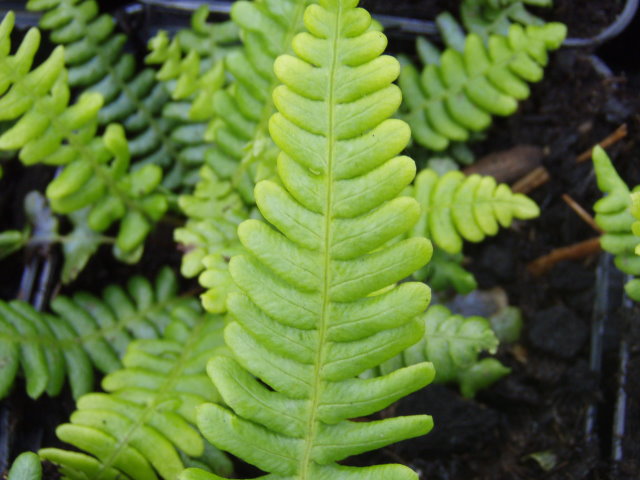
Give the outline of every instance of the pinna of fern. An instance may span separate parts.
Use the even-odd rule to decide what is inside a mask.
[[[566,34],[566,27],[559,23],[549,23],[542,26],[524,26],[512,24],[507,35],[491,35],[486,45],[480,36],[472,33],[466,37],[463,50],[459,52],[453,48],[449,48],[441,55],[439,64],[428,64],[421,73],[411,64],[404,65],[400,78],[400,85],[404,94],[405,110],[403,116],[411,126],[414,140],[419,144],[431,150],[440,151],[446,149],[452,141],[467,141],[471,133],[485,130],[491,123],[492,115],[506,116],[515,112],[519,101],[527,98],[531,92],[527,83],[541,80],[548,57],[547,51],[559,48]]]
[[[222,328],[224,324],[221,317],[203,313],[198,305],[182,304],[171,311],[171,321],[159,338],[140,339],[129,344],[123,359],[123,367],[110,373],[102,381],[103,393],[89,393],[79,398],[70,422],[57,426],[56,433],[59,439],[77,448],[81,452],[54,448],[44,448],[39,451],[40,456],[58,465],[63,478],[75,479],[100,478],[111,479],[128,478],[132,480],[175,480],[186,466],[202,468],[226,476],[232,472],[232,464],[226,456],[205,442],[195,427],[197,406],[204,402],[219,401],[219,395],[205,374],[205,365],[210,356],[223,348]]]
[[[106,288],[100,298],[85,292],[78,292],[71,297],[57,296],[51,306],[56,315],[39,312],[23,301],[0,302],[0,398],[6,396],[21,372],[25,377],[27,394],[34,399],[46,392],[50,396],[58,395],[67,377],[75,399],[92,390],[94,379],[93,368],[107,374],[121,367],[121,359],[131,341],[136,338],[159,338],[172,320],[172,311],[178,308],[194,308],[194,300],[177,297],[177,277],[168,269],[162,269],[153,284],[142,277],[133,277],[129,281],[126,289],[113,285]]]
[[[14,460],[8,473],[7,480],[42,480],[42,468],[40,458],[34,452],[23,452]]]
[[[162,173],[158,166],[148,165],[134,172],[129,172],[129,152],[123,129],[117,124],[109,125],[102,137],[97,135],[97,116],[103,98],[95,92],[81,96],[75,104],[69,106],[70,93],[63,61],[64,49],[59,47],[39,66],[32,70],[32,64],[40,42],[40,34],[36,28],[29,30],[15,54],[10,56],[10,36],[14,23],[14,15],[10,12],[0,25],[0,119],[14,121],[14,125],[0,136],[0,150],[19,150],[19,159],[28,166],[38,163],[63,166],[62,172],[48,185],[46,193],[55,213],[68,214],[90,206],[88,224],[94,231],[103,232],[119,219],[120,225],[113,253],[123,260],[134,261],[142,252],[144,239],[167,208],[166,198],[155,191],[161,181]]]
[[[619,270],[635,277],[640,276],[640,258],[635,253],[637,239],[632,232],[634,218],[631,212],[632,204],[631,192],[625,182],[621,179],[607,154],[601,147],[597,146],[592,152],[594,169],[599,189],[606,195],[595,203],[593,208],[596,213],[594,220],[604,232],[600,238],[600,242],[602,249],[614,255],[614,263]],[[626,283],[625,290],[628,296],[636,301],[640,301],[640,279],[635,278]]]
[[[478,34],[486,39],[491,34],[497,34],[506,35],[513,22],[525,25],[543,25],[544,21],[527,10],[526,6],[541,7],[552,7],[553,0],[464,0],[460,7],[460,14],[463,24],[470,32]]]
[[[400,90],[392,84],[400,70],[396,59],[381,55],[386,46],[386,36],[370,29],[371,16],[353,0],[324,0],[307,8],[303,17],[308,32],[297,35],[292,42],[295,55],[282,55],[273,67],[282,85],[274,89],[273,100],[278,109],[269,122],[272,139],[281,149],[277,165],[281,183],[265,180],[257,184],[254,197],[266,222],[248,219],[237,230],[247,252],[231,259],[230,271],[241,292],[229,296],[227,304],[234,321],[225,328],[225,340],[234,357],[214,357],[207,369],[225,404],[205,404],[198,409],[198,425],[209,441],[270,473],[262,479],[352,479],[416,479],[416,473],[401,465],[383,465],[360,468],[343,466],[336,462],[349,456],[428,432],[433,422],[425,415],[356,423],[347,419],[369,415],[430,382],[434,372],[430,363],[417,364],[376,379],[358,379],[358,374],[387,360],[422,338],[425,324],[415,317],[425,309],[429,299],[428,286],[414,282],[396,283],[427,262],[432,253],[428,239],[410,238],[388,245],[389,241],[407,232],[420,215],[416,200],[398,196],[415,176],[415,163],[408,157],[397,157],[409,141],[410,131],[404,121],[389,119],[401,102]],[[180,479],[214,479],[219,477],[188,468]]]

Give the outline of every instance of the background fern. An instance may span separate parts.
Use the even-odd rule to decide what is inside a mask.
[[[40,456],[59,465],[64,478],[129,478],[133,480],[158,479],[175,479],[185,466],[196,466],[225,475],[231,474],[231,463],[222,453],[210,447],[205,448],[205,443],[194,427],[197,406],[203,402],[219,400],[219,396],[205,374],[205,365],[210,356],[223,346],[221,318],[201,313],[199,308],[184,304],[172,311],[172,320],[161,338],[140,340],[131,343],[123,360],[124,367],[107,375],[101,383],[105,393],[92,393],[82,396],[77,403],[77,409],[71,416],[70,423],[60,425],[56,430],[57,437],[89,454],[53,448],[40,449]]]
[[[64,166],[61,172],[47,187],[47,194],[54,212],[68,214],[89,206],[88,224],[94,231],[103,232],[116,220],[122,220],[114,248],[114,255],[123,260],[133,261],[141,255],[143,241],[155,223],[166,212],[167,202],[164,196],[155,192],[162,175],[160,168],[150,164],[135,172],[129,172],[129,153],[122,129],[119,125],[110,125],[102,138],[96,135],[96,115],[102,103],[100,95],[94,93],[81,96],[76,104],[68,106],[70,96],[63,64],[63,48],[57,48],[38,68],[32,69],[32,63],[40,42],[40,34],[35,28],[29,31],[15,55],[10,56],[10,34],[13,28],[14,15],[9,12],[0,26],[0,43],[4,44],[0,60],[0,120],[10,120],[16,123],[0,136],[0,149],[9,150],[20,149],[20,159],[27,165],[38,163]]]
[[[133,277],[129,282],[126,290],[118,286],[110,286],[105,289],[101,298],[85,292],[76,293],[73,297],[57,296],[51,307],[57,315],[40,313],[24,302],[18,301],[6,302],[0,300],[0,350],[3,360],[0,364],[0,397],[6,396],[15,381],[18,372],[22,371],[26,379],[26,389],[29,396],[36,398],[45,392],[50,396],[57,395],[61,390],[65,377],[69,379],[72,392],[75,398],[93,390],[93,366],[104,373],[113,372],[122,366],[120,359],[125,353],[127,347],[134,338],[159,338],[172,320],[172,311],[178,307],[194,309],[197,304],[196,300],[177,297],[177,279],[170,269],[166,268],[159,273],[154,285],[142,277]]]
[[[547,51],[558,48],[566,35],[566,27],[558,23],[550,23],[543,26],[528,26],[524,28],[517,24],[512,25],[507,36],[491,35],[486,46],[478,34],[471,34],[466,37],[463,52],[449,47],[441,56],[439,65],[429,63],[421,73],[411,64],[404,65],[400,78],[406,109],[404,117],[411,126],[414,140],[426,148],[437,151],[445,150],[452,141],[467,141],[471,132],[484,131],[490,124],[492,115],[510,115],[517,109],[517,101],[527,98],[530,92],[527,82],[537,82],[543,77],[543,68],[547,62]]]

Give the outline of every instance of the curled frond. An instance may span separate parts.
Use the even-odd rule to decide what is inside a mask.
[[[530,93],[528,82],[537,82],[543,78],[543,68],[548,62],[547,52],[558,48],[566,35],[566,27],[558,23],[550,23],[543,26],[529,26],[525,28],[517,24],[511,26],[507,35],[490,35],[487,45],[478,34],[467,35],[462,53],[450,47],[442,54],[439,64],[428,64],[421,73],[411,63],[403,67],[400,80],[407,112],[405,118],[411,126],[413,136],[416,142],[429,149],[438,151],[443,150],[453,141],[467,141],[471,133],[481,131],[490,126],[492,115],[508,116],[515,112],[519,101],[528,97]]]
[[[240,292],[229,296],[227,303],[233,322],[225,328],[225,340],[234,357],[214,357],[207,370],[226,405],[204,404],[198,411],[198,424],[206,439],[270,473],[270,479],[416,479],[416,473],[401,465],[386,465],[358,468],[338,464],[343,458],[428,432],[432,424],[429,416],[400,417],[368,422],[349,421],[376,412],[401,397],[427,384],[433,377],[432,365],[423,362],[376,379],[364,380],[357,376],[389,359],[423,337],[424,323],[415,317],[426,309],[430,294],[425,284],[400,281],[425,264],[431,256],[431,244],[424,238],[402,239],[419,217],[419,206],[413,198],[398,196],[415,176],[415,163],[407,157],[397,156],[409,141],[410,131],[404,122],[389,118],[402,102],[399,90],[393,83],[399,72],[398,60],[381,54],[386,46],[386,36],[370,29],[372,17],[353,0],[324,0],[307,8],[303,17],[308,32],[293,37],[294,54],[277,58],[273,69],[282,84],[274,89],[273,100],[278,110],[269,121],[270,134],[280,149],[277,165],[280,182],[265,180],[256,184],[256,204],[266,221],[246,220],[237,230],[246,252],[231,259],[230,270]],[[186,470],[181,479],[218,478],[193,470]]]
[[[473,397],[477,390],[487,387],[510,372],[508,368],[503,366],[497,359],[489,357],[480,359],[479,355],[484,352],[492,354],[496,352],[499,342],[488,320],[479,316],[464,317],[453,313],[443,305],[432,305],[421,318],[425,325],[425,333],[420,341],[380,367],[380,373],[387,374],[403,367],[426,361],[433,363],[436,373],[435,381],[439,383],[457,382],[464,396]]]
[[[415,236],[423,236],[432,240],[437,247],[451,254],[458,254],[462,249],[464,240],[472,242],[480,242],[488,236],[496,235],[500,227],[508,228],[515,219],[529,219],[537,217],[540,212],[535,202],[523,194],[515,193],[505,184],[498,184],[493,177],[474,174],[467,176],[458,171],[451,171],[441,176],[432,170],[428,169],[419,173],[414,184],[412,193],[422,208],[420,217],[411,234]]]
[[[103,98],[95,92],[82,95],[75,104],[69,105],[70,93],[63,61],[64,50],[59,46],[39,67],[31,68],[40,40],[40,34],[36,28],[29,31],[14,55],[10,55],[10,34],[13,28],[14,16],[10,12],[0,26],[0,43],[4,47],[0,53],[0,120],[11,120],[16,123],[0,136],[0,150],[20,150],[19,157],[27,166],[39,163],[64,166],[61,172],[48,186],[46,192],[55,213],[69,214],[85,208],[90,208],[87,220],[89,227],[98,232],[103,232],[115,222],[121,222],[114,250],[115,255],[124,260],[133,260],[141,254],[144,240],[156,222],[167,209],[167,199],[156,191],[162,177],[162,170],[154,165],[148,165],[134,172],[129,171],[129,152],[123,129],[118,124],[110,125],[102,137],[97,135],[97,117]]]
[[[177,284],[175,275],[168,268],[161,271],[154,284],[141,277],[134,277],[128,282],[127,289],[113,285],[106,288],[101,298],[85,292],[76,293],[73,297],[57,296],[52,303],[52,308],[56,315],[39,312],[23,301],[0,302],[0,366],[0,397],[4,397],[12,386],[18,373],[22,372],[26,379],[26,389],[29,396],[36,398],[46,392],[50,397],[59,393],[67,377],[75,398],[93,389],[93,367],[106,374],[121,367],[120,360],[130,342],[136,338],[159,338],[171,320],[171,311],[180,306],[194,306],[193,300],[176,298]]]
[[[214,459],[213,470],[221,475],[230,473],[231,464],[220,452],[205,451],[205,443],[195,428],[196,408],[202,402],[219,400],[219,395],[205,374],[206,360],[223,345],[221,318],[204,314],[194,305],[182,305],[171,312],[172,320],[160,338],[137,340],[130,344],[123,359],[123,368],[112,372],[103,379],[102,386],[105,393],[90,393],[79,398],[76,411],[71,415],[70,422],[59,426],[55,431],[59,439],[87,453],[67,451],[57,448],[46,448],[39,451],[40,456],[58,465],[64,478],[128,478],[134,480],[158,479],[175,480],[185,466],[197,464],[202,466]],[[189,457],[199,459],[195,464]]]
[[[635,251],[638,241],[632,232],[634,217],[631,212],[632,202],[630,189],[620,177],[605,151],[600,146],[593,149],[593,162],[598,186],[605,196],[594,204],[595,220],[598,225],[604,232],[600,239],[600,244],[604,250],[614,255],[614,262],[617,268],[628,275],[640,276],[640,257],[636,255]],[[640,279],[633,279],[625,284],[625,291],[630,298],[640,302]]]

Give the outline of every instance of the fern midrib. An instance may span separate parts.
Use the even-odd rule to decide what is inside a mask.
[[[267,101],[264,106],[261,113],[260,118],[251,140],[247,141],[247,145],[254,144],[261,140],[266,140],[267,144],[266,150],[276,148],[268,131],[269,120],[276,110],[273,99],[273,90],[281,83],[272,71],[269,83]],[[306,7],[304,0],[296,0],[297,2],[295,13],[285,35],[281,50],[282,54],[290,53],[292,50],[292,41],[298,31],[303,23],[303,18]],[[248,152],[241,157],[240,163],[233,177],[233,185],[237,187],[245,173],[250,167],[260,156],[256,155],[255,156],[249,148]]]
[[[335,78],[338,60],[338,55],[340,39],[340,29],[343,4],[338,3],[335,21],[335,27],[333,40],[331,65],[328,78],[329,82],[327,100],[328,113],[327,150],[327,160],[325,178],[324,230],[323,243],[321,249],[323,255],[322,264],[322,305],[318,328],[318,347],[315,358],[309,415],[307,422],[307,432],[306,443],[300,465],[300,480],[310,480],[311,455],[319,427],[318,410],[321,396],[324,386],[321,375],[327,352],[327,336],[329,319],[331,279],[331,251],[333,208],[333,172],[336,141],[335,130],[335,111],[334,107],[335,89]]]
[[[119,441],[117,446],[105,460],[100,462],[100,469],[95,480],[102,480],[104,473],[109,471],[122,451],[129,446],[129,441],[139,427],[147,424],[147,421],[161,403],[156,402],[155,399],[160,398],[172,390],[185,368],[190,356],[192,350],[192,346],[197,343],[200,338],[200,333],[204,326],[206,316],[202,316],[199,324],[195,327],[191,329],[191,333],[188,340],[184,343],[181,355],[168,375],[166,379],[155,392],[154,401],[148,403],[135,423],[134,422],[126,433]]]

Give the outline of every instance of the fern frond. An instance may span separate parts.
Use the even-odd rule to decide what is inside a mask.
[[[527,82],[536,82],[541,80],[548,57],[547,52],[558,48],[566,35],[566,27],[559,23],[550,23],[543,26],[529,26],[525,28],[516,24],[511,26],[507,36],[491,35],[487,46],[477,34],[468,34],[462,53],[450,48],[442,54],[439,65],[429,64],[421,73],[411,64],[404,65],[400,77],[400,85],[403,92],[407,113],[405,118],[410,125],[416,142],[430,150],[442,151],[453,141],[467,141],[471,132],[481,131],[490,126],[492,115],[506,116],[513,114],[517,108],[517,102],[528,97],[530,92]]]
[[[175,480],[186,465],[192,464],[187,457],[202,457],[205,452],[205,443],[194,426],[196,419],[196,407],[204,401],[219,401],[219,395],[206,376],[205,365],[210,356],[223,346],[221,318],[204,314],[197,308],[183,305],[172,312],[172,321],[167,327],[162,338],[137,340],[130,344],[123,359],[123,368],[106,375],[101,384],[106,393],[92,393],[82,396],[77,403],[77,410],[71,415],[70,422],[59,426],[55,431],[59,439],[87,453],[72,452],[56,448],[46,448],[39,451],[40,456],[60,466],[63,477],[72,479],[127,478],[134,480],[158,479]],[[231,462],[219,454],[214,471],[222,475],[230,474]]]
[[[170,97],[165,84],[156,81],[154,70],[149,68],[137,71],[134,55],[123,51],[126,38],[124,34],[115,32],[115,21],[111,16],[99,13],[98,4],[93,0],[29,0],[26,7],[30,10],[43,12],[39,25],[42,29],[51,31],[50,37],[53,42],[65,46],[65,62],[69,69],[69,84],[85,92],[99,93],[104,99],[104,105],[100,109],[98,117],[99,124],[104,126],[113,122],[121,123],[125,128],[131,155],[137,165],[160,165],[166,170],[165,187],[174,188],[179,186],[187,167],[181,163],[180,149],[174,138],[177,123],[174,118],[163,117],[162,112]]]
[[[15,459],[8,473],[7,480],[42,480],[42,468],[40,458],[34,452],[24,452]]]
[[[172,98],[163,108],[162,115],[176,124],[171,137],[178,149],[178,158],[181,164],[193,170],[182,183],[192,184],[197,177],[197,169],[192,168],[202,164],[206,151],[210,144],[206,139],[207,125],[212,122],[215,114],[213,96],[225,85],[225,72],[222,59],[234,49],[239,40],[236,25],[232,22],[225,22],[218,24],[207,24],[206,19],[209,13],[207,5],[201,5],[193,14],[190,29],[181,29],[171,41],[165,31],[159,32],[149,43],[150,52],[145,59],[145,63],[160,66],[155,78],[165,84]]]
[[[239,189],[245,200],[253,202],[253,186],[257,180],[274,177],[277,151],[268,133],[268,120],[276,110],[271,98],[271,92],[278,83],[272,67],[277,56],[290,51],[292,37],[303,28],[302,15],[310,0],[284,0],[277,2],[252,2],[243,0],[234,3],[231,12],[232,19],[240,26],[244,48],[228,56],[225,61],[226,69],[233,75],[235,82],[231,88],[218,92],[214,96],[214,107],[219,118],[211,130],[211,136],[215,141],[215,145],[207,154],[207,162],[222,179],[232,178],[235,187]]]
[[[632,232],[632,227],[634,220],[631,210],[632,205],[631,192],[625,182],[621,179],[607,154],[601,147],[597,146],[593,151],[593,161],[598,187],[606,196],[596,202],[593,207],[596,214],[594,220],[605,233],[599,238],[602,249],[614,255],[614,262],[617,268],[628,275],[640,276],[640,258],[635,253],[637,239]],[[633,279],[625,284],[625,290],[628,296],[636,301],[640,301],[640,279]]]
[[[540,212],[534,201],[520,193],[513,193],[506,184],[498,184],[493,177],[474,174],[467,177],[460,171],[451,171],[440,177],[436,172],[426,169],[419,173],[414,184],[412,193],[422,208],[420,218],[412,231],[412,236],[423,236],[432,240],[436,246],[451,254],[458,254],[462,249],[463,241],[479,242],[488,236],[496,235],[500,227],[508,228],[514,219],[529,219],[537,217]]]
[[[450,254],[441,249],[436,248],[430,262],[424,267],[416,272],[413,276],[416,280],[423,281],[429,285],[433,291],[443,291],[448,289],[452,289],[461,294],[468,294],[477,288],[477,283],[472,273],[468,272],[462,265],[464,258],[461,253],[455,254]]]
[[[387,242],[407,232],[419,216],[419,205],[411,198],[398,196],[415,176],[415,164],[407,157],[396,157],[409,141],[410,131],[403,121],[389,119],[401,102],[400,90],[392,84],[400,70],[396,59],[381,55],[386,46],[386,36],[370,29],[371,17],[352,0],[324,0],[305,9],[304,22],[309,32],[297,35],[292,42],[296,56],[284,55],[275,60],[274,71],[283,84],[275,89],[272,97],[279,111],[269,121],[271,136],[282,151],[277,160],[281,184],[266,180],[257,184],[255,196],[259,209],[269,223],[248,219],[237,230],[247,253],[232,258],[229,270],[242,293],[229,295],[227,304],[234,321],[225,328],[225,340],[235,357],[214,357],[207,368],[226,405],[205,404],[199,408],[198,424],[205,437],[221,449],[229,451],[270,473],[266,479],[413,479],[416,474],[400,464],[358,468],[339,465],[338,460],[430,431],[432,420],[425,415],[356,423],[348,420],[371,414],[430,382],[434,369],[425,362],[374,380],[362,380],[356,376],[401,352],[422,337],[425,325],[415,316],[424,310],[429,300],[429,288],[417,282],[394,285],[427,262],[431,255],[430,242],[423,238],[404,239],[388,247]],[[180,479],[219,478],[188,469]]]
[[[488,320],[479,316],[464,317],[460,315],[455,315],[443,305],[432,305],[422,317],[425,325],[425,333],[420,341],[380,367],[381,374],[388,374],[403,367],[426,361],[433,363],[436,373],[435,381],[439,383],[457,382],[464,396],[473,397],[478,390],[486,387],[509,373],[510,369],[504,366],[495,358],[479,358],[479,353],[486,352],[492,354],[496,352],[499,342]]]
[[[32,69],[32,63],[40,42],[40,35],[37,29],[30,29],[14,56],[10,54],[10,34],[13,28],[14,14],[8,14],[0,26],[0,43],[4,44],[0,56],[0,120],[12,120],[16,123],[0,136],[0,150],[20,150],[19,158],[27,165],[39,163],[65,166],[60,175],[49,184],[46,192],[53,210],[58,213],[68,214],[90,206],[88,224],[95,231],[102,232],[119,220],[120,226],[114,249],[116,256],[124,260],[133,260],[141,254],[144,239],[167,208],[167,198],[155,191],[161,181],[162,173],[160,167],[148,165],[134,172],[129,172],[129,151],[122,127],[110,124],[102,138],[96,135],[97,124],[96,119],[102,100],[99,94],[91,93],[81,96],[75,104],[69,106],[70,95],[63,63],[63,49],[59,47],[38,68]]]
[[[40,313],[23,301],[0,302],[0,353],[4,359],[0,363],[0,397],[4,397],[12,386],[19,371],[23,372],[26,379],[26,389],[29,396],[35,399],[45,392],[51,396],[58,395],[67,376],[75,398],[93,389],[93,366],[105,374],[121,367],[120,359],[131,341],[136,338],[159,338],[171,320],[171,311],[179,307],[193,307],[195,301],[176,297],[177,281],[174,273],[167,268],[161,271],[154,284],[141,277],[134,277],[128,282],[127,289],[113,285],[106,288],[101,299],[86,292],[76,293],[73,297],[57,296],[51,306],[56,315]]]
[[[200,172],[200,180],[196,186],[193,195],[182,195],[179,199],[179,205],[189,219],[185,226],[174,231],[174,238],[184,252],[181,268],[183,276],[190,278],[200,274],[199,281],[202,286],[208,289],[201,297],[203,305],[207,311],[223,314],[226,310],[226,298],[228,293],[236,290],[228,270],[228,263],[231,257],[243,251],[237,232],[238,224],[250,217],[242,200],[227,181],[220,181],[211,169],[205,165]]]
[[[545,21],[534,15],[527,10],[526,6],[543,7],[552,7],[552,0],[464,0],[460,7],[460,16],[466,29],[481,36],[485,39],[491,34],[506,35],[513,22],[525,25],[544,25]]]
[[[636,192],[631,194],[631,213],[636,220],[632,225],[632,232],[636,237],[640,237],[640,192]],[[640,244],[636,246],[635,251],[636,255],[640,255]],[[639,242],[640,242],[640,239],[637,238]]]

